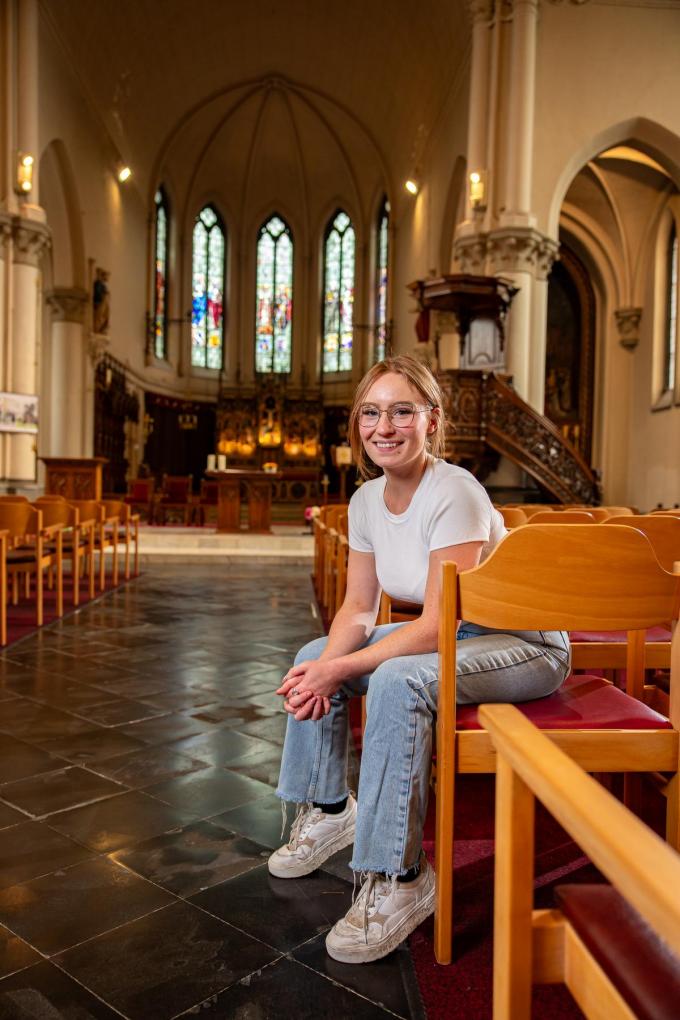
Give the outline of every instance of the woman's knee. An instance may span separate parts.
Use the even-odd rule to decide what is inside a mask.
[[[378,666],[375,671],[371,674],[368,687],[368,697],[369,705],[384,701],[391,705],[399,704],[412,705],[414,694],[429,680],[436,678],[436,672],[430,677],[432,671],[418,664],[416,656],[404,656],[387,660]]]
[[[294,664],[298,665],[302,662],[319,658],[327,643],[328,639],[325,635],[305,644],[297,653],[294,660]]]

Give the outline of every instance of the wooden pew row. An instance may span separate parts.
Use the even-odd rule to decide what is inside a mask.
[[[565,983],[585,1016],[594,1020],[675,1020],[680,1004],[680,856],[599,785],[511,705],[482,705],[479,716],[497,752],[494,942],[493,1020],[530,1020],[532,984]],[[533,909],[535,799],[539,799],[611,883],[607,885],[565,886],[556,891],[561,910]]]

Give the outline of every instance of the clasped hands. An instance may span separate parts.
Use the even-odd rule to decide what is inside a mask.
[[[317,660],[308,660],[290,668],[284,677],[276,693],[283,696],[285,710],[291,714],[299,721],[306,720],[316,721],[330,712],[330,697],[337,692],[342,685],[344,677],[340,675],[338,660],[321,661]]]

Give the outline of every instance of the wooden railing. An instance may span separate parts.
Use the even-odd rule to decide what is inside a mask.
[[[600,501],[600,493],[596,476],[579,452],[550,420],[536,411],[521,399],[504,378],[496,373],[470,370],[440,372],[438,376],[443,391],[448,424],[447,443],[447,460],[465,463],[483,477],[483,467],[489,465],[489,452],[505,456],[525,471],[560,503],[594,504]]]

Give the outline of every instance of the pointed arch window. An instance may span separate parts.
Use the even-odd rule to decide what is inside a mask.
[[[157,191],[155,197],[154,261],[154,291],[153,334],[154,354],[157,359],[165,359],[167,355],[167,285],[168,263],[169,221],[169,209],[167,197],[161,186]]]
[[[226,234],[221,220],[215,209],[210,205],[203,208],[196,217],[193,232],[192,259],[192,308],[191,331],[191,366],[221,370],[223,363],[225,254],[226,250]]]
[[[327,374],[352,369],[353,330],[353,314],[355,279],[355,233],[350,217],[340,209],[330,221],[325,234],[324,249],[323,334],[323,371]]]
[[[678,236],[675,221],[673,221],[669,235],[667,251],[666,268],[666,310],[663,361],[662,392],[673,390],[675,385],[677,354],[678,310],[678,297],[679,251]]]
[[[390,208],[389,203],[385,197],[378,213],[376,241],[376,271],[375,310],[375,362],[380,361],[384,359],[386,352],[388,325],[387,315],[388,299],[389,231],[389,216]]]
[[[288,373],[291,369],[293,299],[293,259],[294,249],[292,235],[288,225],[279,215],[274,215],[260,228],[257,244],[255,348],[255,368],[258,373]]]

